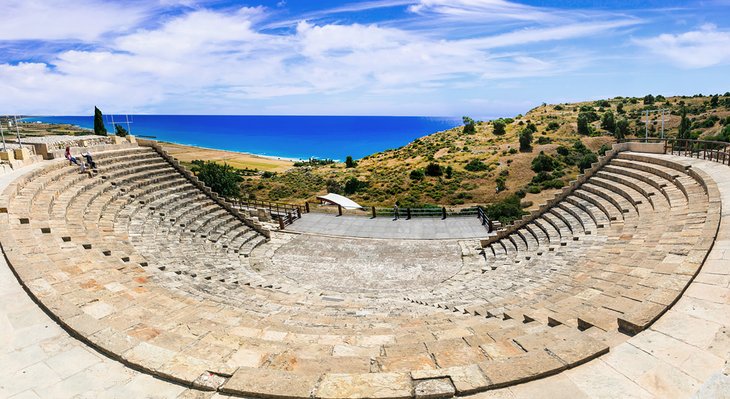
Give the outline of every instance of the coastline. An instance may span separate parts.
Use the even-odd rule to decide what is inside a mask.
[[[155,140],[172,156],[182,162],[191,162],[195,160],[214,161],[212,162],[226,163],[236,168],[243,169],[255,169],[272,172],[282,172],[294,167],[293,163],[299,160],[280,157],[269,156],[257,154],[201,147]]]
[[[308,159],[303,159],[299,158],[275,156],[273,155],[258,154],[250,152],[227,150],[225,150],[209,147],[194,145],[179,143],[163,140],[159,140],[142,136],[134,136],[141,139],[155,141],[164,146],[171,146],[169,145],[184,147],[194,148],[202,150],[219,152],[224,153],[229,153],[235,155],[240,155],[279,161],[292,162],[290,163],[308,161]],[[337,162],[342,162],[339,160],[334,160]]]

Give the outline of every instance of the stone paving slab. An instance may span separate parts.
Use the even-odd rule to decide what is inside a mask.
[[[477,217],[450,217],[446,219],[421,217],[408,220],[401,218],[397,220],[387,217],[372,218],[357,216],[337,216],[332,214],[314,213],[303,214],[301,219],[297,220],[291,225],[286,227],[286,231],[348,237],[375,238],[410,239],[427,240],[485,238],[490,235]]]

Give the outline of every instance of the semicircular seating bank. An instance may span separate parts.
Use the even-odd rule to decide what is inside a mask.
[[[251,260],[276,256],[277,249],[295,244],[287,236],[270,234],[199,187],[156,148],[136,147],[96,154],[99,172],[90,177],[58,160],[16,180],[0,195],[0,241],[7,260],[32,297],[72,334],[107,355],[137,369],[193,387],[244,396],[271,397],[447,397],[502,387],[561,372],[608,352],[611,347],[646,328],[680,297],[710,250],[720,221],[719,195],[713,182],[700,172],[659,158],[624,152],[601,162],[580,185],[565,191],[561,199],[478,246],[477,242],[463,244],[469,259],[456,273],[440,282],[406,290],[340,292],[314,284],[301,284]],[[327,246],[348,239],[320,238]],[[321,258],[322,265],[336,263],[337,259]]]

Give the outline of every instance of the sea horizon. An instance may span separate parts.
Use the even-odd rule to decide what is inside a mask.
[[[126,115],[105,115],[105,125],[110,135],[115,131],[111,120],[129,130],[133,136],[167,142],[204,148],[253,154],[268,157],[296,160],[315,158],[342,161],[348,156],[358,159],[376,153],[401,147],[418,138],[462,125],[461,117],[396,116],[248,115],[170,115],[137,114],[129,115],[130,123],[126,122]],[[39,122],[57,124],[67,124],[93,130],[93,116],[23,116],[25,122]]]

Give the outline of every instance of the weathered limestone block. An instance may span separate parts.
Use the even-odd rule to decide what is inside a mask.
[[[14,150],[14,156],[16,160],[29,160],[31,156],[31,151],[26,148],[18,148]]]
[[[9,161],[15,160],[14,150],[0,150],[0,160]]]
[[[320,383],[317,391],[316,396],[323,399],[346,398],[408,398],[412,397],[412,384],[411,379],[407,373],[371,373],[367,374],[326,374]]]
[[[300,374],[296,374],[284,371],[254,368],[240,368],[233,375],[219,390],[222,394],[250,395],[259,397],[282,398],[309,398],[320,376],[316,374],[310,375]]]

